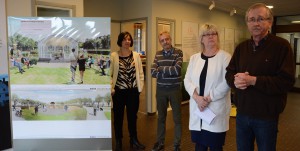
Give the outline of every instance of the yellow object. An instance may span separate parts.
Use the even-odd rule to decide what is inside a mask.
[[[236,108],[233,104],[230,112],[230,117],[236,117]]]

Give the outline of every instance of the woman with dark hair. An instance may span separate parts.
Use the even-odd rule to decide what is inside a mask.
[[[130,136],[130,147],[137,149],[145,149],[145,146],[138,141],[137,136],[137,114],[139,106],[139,95],[143,88],[144,82],[144,75],[141,61],[140,56],[137,52],[128,49],[133,46],[133,40],[131,34],[127,32],[123,32],[119,34],[117,43],[120,48],[121,49],[111,54],[111,61],[110,70],[112,79],[111,84],[111,92],[113,101],[114,123],[114,127],[116,142],[116,151],[122,151],[122,139],[123,135],[122,130],[125,105],[126,107],[128,128]]]

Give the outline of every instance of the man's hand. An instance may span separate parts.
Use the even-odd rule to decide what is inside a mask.
[[[255,85],[256,81],[256,77],[254,76],[250,76],[248,72],[244,72],[246,73],[238,73],[234,75],[234,84],[236,88],[243,90],[247,88],[247,87],[251,85]]]

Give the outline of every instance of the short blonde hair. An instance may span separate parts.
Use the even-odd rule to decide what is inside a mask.
[[[202,42],[203,35],[204,35],[209,32],[216,32],[217,34],[217,48],[220,49],[220,41],[218,29],[216,25],[208,23],[206,23],[200,27],[199,35],[200,45],[200,51],[202,51],[202,53],[205,49],[205,47],[203,43]]]

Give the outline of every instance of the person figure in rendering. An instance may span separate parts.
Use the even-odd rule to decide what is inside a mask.
[[[38,109],[39,105],[36,105],[34,108],[35,112],[35,115],[39,114],[38,113]]]
[[[76,52],[75,54],[75,49],[73,48],[71,53],[70,54],[70,70],[72,75],[71,78],[71,84],[74,84],[75,82],[75,75],[77,67],[77,60],[78,58]]]
[[[66,113],[68,110],[68,105],[64,105],[64,109]]]
[[[30,62],[28,57],[21,56],[21,63],[27,66],[27,68],[28,70],[30,66]]]
[[[47,107],[44,103],[42,107],[43,107],[43,112],[46,112],[47,111]]]
[[[229,123],[231,104],[229,87],[225,79],[226,68],[230,61],[231,55],[223,50],[220,49],[220,42],[218,28],[212,24],[203,24],[200,29],[200,53],[197,53],[191,56],[184,80],[185,89],[190,96],[190,103],[189,101],[190,113],[189,128],[191,132],[191,137],[193,142],[196,143],[195,147],[195,151],[217,151],[222,151],[225,141],[226,131],[229,130]],[[211,110],[216,116],[212,122],[206,121],[198,116],[195,112],[201,113],[205,110]]]
[[[157,79],[156,93],[157,109],[158,113],[157,136],[156,141],[157,141],[151,151],[158,151],[163,149],[164,145],[166,129],[166,123],[167,109],[170,102],[172,108],[174,124],[175,124],[174,147],[175,151],[180,151],[180,145],[182,132],[181,113],[181,103],[182,99],[181,84],[182,84],[181,77],[181,70],[182,66],[183,56],[182,50],[172,47],[172,40],[169,32],[163,31],[158,35],[159,42],[163,49],[156,52],[155,58],[151,68],[151,73],[152,77]]]
[[[295,80],[295,64],[291,47],[288,41],[269,33],[273,22],[273,13],[264,3],[257,3],[249,7],[249,8],[246,12],[245,18],[251,38],[241,43],[236,47],[232,58],[227,68],[226,79],[231,88],[234,90],[234,102],[237,108],[236,125],[236,131],[237,151],[254,151],[254,142],[255,140],[259,151],[276,151],[276,147],[278,128],[278,122],[280,113],[284,110],[286,104],[288,91],[293,87]]]
[[[99,66],[101,71],[101,76],[105,76],[106,75],[105,70],[104,70],[106,66],[106,62],[103,56],[100,56],[99,60],[98,61]]]
[[[95,102],[93,106],[94,115],[95,117],[97,113],[97,109],[98,109],[96,104]]]
[[[79,84],[83,84],[83,79],[85,70],[85,66],[86,60],[84,56],[84,53],[81,53],[79,56],[78,60],[77,61],[79,66],[80,78],[81,82],[77,83]]]
[[[89,68],[91,68],[94,63],[94,60],[92,56],[89,56],[88,61]]]
[[[22,64],[21,63],[16,61],[16,60],[12,55],[10,59],[12,66],[16,66],[21,74],[24,74],[22,73],[26,71],[22,68]]]
[[[106,68],[109,69],[110,67],[110,58],[107,56],[105,59],[106,64]]]
[[[16,111],[16,106],[17,105],[13,104],[13,111]]]
[[[120,50],[111,53],[111,57],[110,74],[112,80],[111,85],[111,92],[113,101],[114,123],[114,127],[116,142],[116,146],[115,150],[122,151],[123,123],[124,111],[126,106],[127,117],[128,129],[130,136],[130,148],[139,149],[145,149],[145,146],[139,142],[137,135],[137,114],[139,107],[139,95],[143,88],[144,84],[144,75],[140,55],[136,52],[130,49],[133,45],[133,40],[131,34],[128,32],[121,32],[118,37],[117,43],[120,48]]]

